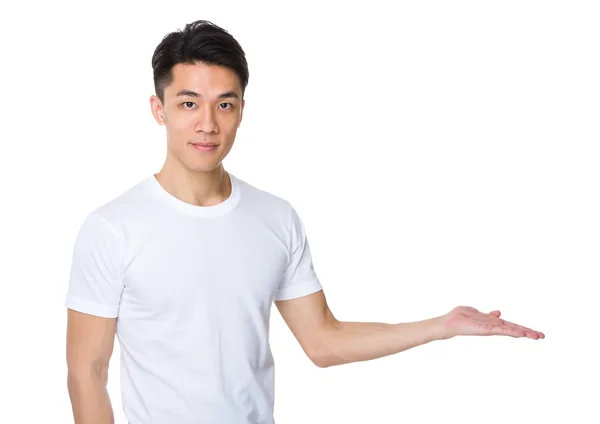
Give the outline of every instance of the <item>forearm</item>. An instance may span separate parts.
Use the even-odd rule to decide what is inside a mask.
[[[73,411],[74,419],[75,424],[114,424],[114,416],[109,396],[106,385],[107,381],[106,376],[92,374],[81,376],[82,375],[74,376],[70,374],[68,378],[68,389]]]
[[[322,344],[322,351],[319,356],[319,364],[324,367],[374,359],[398,353],[414,347],[444,338],[442,324],[439,317],[415,322],[393,324],[370,322],[339,322],[328,331],[324,337]]]

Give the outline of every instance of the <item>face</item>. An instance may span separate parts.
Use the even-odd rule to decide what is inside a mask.
[[[165,125],[167,134],[167,150],[166,167],[183,167],[192,172],[211,172],[218,168],[233,146],[237,130],[241,123],[244,104],[239,79],[236,73],[228,68],[198,62],[194,64],[178,64],[173,67],[173,82],[164,90],[164,103],[154,94],[150,99],[153,114],[159,125]],[[194,146],[199,143],[213,143],[218,146],[209,149]]]

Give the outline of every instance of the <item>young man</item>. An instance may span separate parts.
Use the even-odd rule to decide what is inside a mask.
[[[322,287],[313,268],[309,246],[302,221],[289,202],[255,187],[224,170],[222,162],[230,151],[242,119],[249,73],[243,49],[228,32],[207,21],[198,21],[166,36],[155,50],[152,61],[156,94],[149,99],[153,116],[167,131],[167,155],[162,169],[88,214],[76,238],[66,303],[68,309],[67,340],[68,388],[76,424],[113,422],[113,412],[107,390],[108,367],[116,334],[121,346],[121,386],[124,411],[130,424],[273,423],[274,365],[268,341],[270,312],[273,302],[308,357],[320,368],[383,357],[429,342],[464,335],[506,335],[516,337],[544,338],[544,334],[500,319],[500,311],[482,313],[471,307],[458,307],[442,316],[412,323],[387,324],[337,321],[328,307]]]

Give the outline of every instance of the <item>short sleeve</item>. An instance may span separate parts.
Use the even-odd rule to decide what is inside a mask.
[[[95,213],[91,213],[87,217],[81,227],[76,238],[73,253],[65,307],[88,314],[109,318],[117,318],[123,288],[122,275],[122,268],[125,251],[121,238],[114,228],[102,217]]]
[[[323,289],[314,269],[308,241],[303,223],[294,208],[290,206],[291,214],[289,228],[290,259],[288,263],[276,294],[275,300],[286,300],[305,296],[316,292]]]

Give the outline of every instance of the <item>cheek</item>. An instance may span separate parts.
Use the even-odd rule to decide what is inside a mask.
[[[172,133],[183,133],[195,130],[194,129],[194,121],[191,115],[178,115],[171,119],[169,123],[169,128]]]
[[[238,126],[240,123],[239,115],[236,114],[235,116],[230,116],[223,120],[223,125],[220,127],[224,130],[222,131],[228,134],[235,134],[238,129]]]

